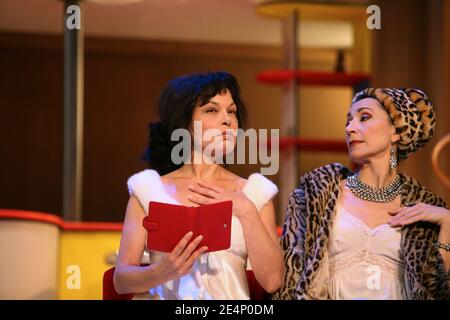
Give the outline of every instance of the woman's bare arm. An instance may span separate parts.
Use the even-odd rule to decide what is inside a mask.
[[[136,197],[132,195],[128,201],[119,252],[118,256],[113,280],[116,291],[120,294],[145,292],[151,288],[180,277],[190,272],[192,266],[198,256],[208,249],[203,247],[196,249],[202,238],[203,237],[199,236],[190,242],[193,233],[188,233],[182,238],[173,251],[165,255],[163,259],[156,264],[145,266],[140,266],[141,261],[144,250],[146,231],[142,224],[143,219],[146,215],[144,210]]]
[[[258,213],[255,208],[246,214],[240,215],[240,218],[246,241],[247,250],[249,258],[255,277],[258,282],[267,292],[272,293],[279,289],[282,284],[284,269],[284,263],[278,237],[276,230],[276,226],[274,208],[272,200],[264,206],[262,210]]]

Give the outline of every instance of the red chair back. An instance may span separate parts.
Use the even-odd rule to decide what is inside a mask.
[[[103,279],[103,300],[131,300],[134,296],[134,294],[118,294],[115,289],[113,281],[114,271],[115,271],[115,267],[113,267],[104,272]]]

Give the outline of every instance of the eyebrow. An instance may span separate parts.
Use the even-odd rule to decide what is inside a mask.
[[[211,101],[208,102],[214,105],[219,106],[220,106],[220,104],[216,102],[211,100]],[[229,107],[235,105],[235,102],[232,102],[229,106]]]
[[[358,113],[365,109],[372,111],[373,110],[368,107],[360,107],[362,108],[358,108],[356,113]],[[347,120],[351,115],[351,114],[349,111],[347,114]]]

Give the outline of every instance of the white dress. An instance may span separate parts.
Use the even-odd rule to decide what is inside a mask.
[[[386,224],[380,225],[374,228],[370,228],[362,221],[350,213],[344,210],[341,206],[337,206],[335,219],[331,233],[328,250],[330,279],[328,289],[329,299],[364,299],[377,300],[406,299],[405,291],[403,283],[404,263],[401,258],[400,250],[401,234],[401,228],[393,228]]]
[[[164,299],[171,300],[194,299],[219,299],[223,300],[232,299],[238,299],[242,300],[250,298],[246,276],[247,262],[247,253],[245,240],[241,223],[237,217],[232,216],[231,233],[231,244],[230,249],[202,254],[194,264],[191,273],[178,279],[170,281],[150,289],[146,299]],[[134,194],[139,200],[147,215],[150,200],[173,204],[181,204],[165,191],[160,175],[156,171],[148,169],[135,174],[128,179],[128,184],[129,195]],[[253,202],[259,212],[264,206],[269,201],[275,196],[278,191],[276,185],[260,174],[254,173],[248,179],[243,189],[244,194]],[[161,259],[164,253],[156,251],[149,251],[145,248],[149,255],[150,263],[154,263]]]

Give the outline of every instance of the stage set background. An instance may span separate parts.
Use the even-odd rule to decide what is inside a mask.
[[[280,128],[281,88],[258,83],[255,79],[257,73],[267,69],[275,69],[281,67],[281,49],[276,46],[218,43],[205,43],[87,37],[85,44],[85,97],[83,199],[83,221],[122,221],[128,197],[126,182],[129,175],[146,168],[139,158],[147,143],[147,123],[156,120],[155,102],[159,93],[169,79],[185,73],[212,70],[226,70],[234,74],[239,81],[250,112],[250,125],[255,128]],[[60,215],[62,208],[63,76],[63,35],[20,33],[0,30],[0,104],[1,108],[0,145],[0,207],[39,211]],[[373,86],[420,87],[427,92],[436,106],[438,123],[435,137],[427,147],[413,155],[401,168],[450,202],[450,194],[432,173],[430,158],[432,148],[438,140],[450,131],[450,103],[448,91],[450,87],[450,1],[440,0],[427,1],[386,0],[376,2],[382,9],[382,30],[373,31],[370,53],[360,46],[346,50],[348,71],[366,71],[364,63],[369,55],[371,60],[370,71]],[[346,110],[352,95],[351,88],[315,88],[303,87],[300,91],[301,110],[300,117],[300,136],[320,138],[343,139]],[[300,62],[302,69],[319,70],[333,70],[337,50],[300,48]],[[301,172],[334,161],[350,164],[345,154],[302,152],[300,158]],[[237,173],[246,177],[259,166],[243,165],[231,167]],[[449,173],[450,151],[444,150],[440,161],[445,171]],[[278,176],[268,177],[278,184]]]

